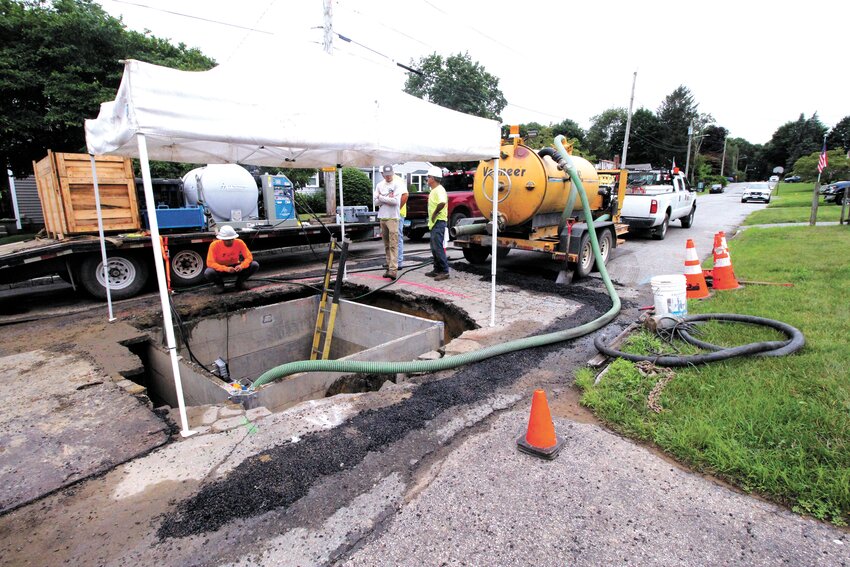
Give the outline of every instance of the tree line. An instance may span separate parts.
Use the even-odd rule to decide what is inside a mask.
[[[683,169],[690,159],[690,171],[695,179],[711,179],[721,175],[741,180],[769,179],[776,167],[782,167],[786,173],[795,172],[807,180],[816,179],[817,171],[810,166],[814,158],[815,167],[826,134],[830,160],[825,179],[850,178],[850,115],[843,118],[831,129],[827,128],[815,114],[807,118],[804,114],[778,127],[767,144],[754,144],[743,138],[729,136],[729,129],[717,123],[710,113],[701,112],[693,93],[682,84],[664,98],[656,111],[640,107],[632,113],[627,158],[629,164],[647,163],[655,167],[670,168],[674,163]],[[508,103],[498,86],[499,80],[464,52],[446,57],[433,53],[410,63],[416,70],[408,73],[405,89],[408,93],[452,109],[501,121],[500,113]],[[520,125],[520,133],[533,148],[549,145],[556,135],[563,135],[572,141],[575,153],[595,162],[602,160],[612,161],[622,155],[628,116],[627,108],[616,107],[607,109],[592,117],[590,126],[586,131],[568,117],[556,123],[529,122]],[[689,128],[692,128],[691,151],[688,157]]]
[[[124,70],[119,60],[136,59],[184,70],[207,70],[217,63],[197,49],[127,29],[121,20],[111,16],[91,0],[0,0],[0,159],[17,177],[32,174],[32,161],[42,159],[48,151],[86,152],[83,121],[98,114],[100,103],[114,98]],[[829,130],[815,114],[779,126],[768,144],[753,144],[744,139],[728,137],[728,130],[707,113],[701,112],[692,92],[681,85],[664,99],[656,111],[640,108],[633,113],[627,162],[669,167],[673,162],[682,167],[687,160],[688,126],[693,123],[691,169],[700,177],[720,174],[724,139],[727,143],[723,174],[744,179],[766,179],[777,165],[811,179],[825,133],[831,153],[827,179],[850,176],[847,152],[850,148],[850,115]],[[464,52],[444,57],[435,53],[411,62],[405,92],[455,110],[497,120],[508,102],[499,87],[499,79]],[[531,122],[521,125],[522,135],[536,129],[538,136],[528,141],[534,148],[549,144],[559,133],[572,140],[575,152],[592,160],[612,160],[621,153],[628,112],[623,108],[609,108],[594,116],[587,131],[570,118],[547,124]],[[190,164],[153,163],[153,175],[175,178],[194,166]],[[284,170],[297,185],[302,185],[313,172],[302,170]],[[0,174],[0,193],[8,197],[8,179]]]

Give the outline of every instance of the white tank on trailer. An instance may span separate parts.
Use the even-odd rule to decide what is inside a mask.
[[[193,169],[182,177],[183,184],[184,204],[186,206],[197,206],[199,198],[198,195],[198,184],[197,179],[206,168],[202,167]]]
[[[253,176],[241,166],[234,164],[210,164],[205,167],[192,170],[183,177],[184,189],[184,199],[187,205],[195,205],[201,202],[208,208],[214,221],[220,223],[253,219],[258,219],[258,198],[259,190]]]

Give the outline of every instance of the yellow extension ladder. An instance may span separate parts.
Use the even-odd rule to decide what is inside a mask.
[[[327,360],[329,355],[336,316],[339,306],[339,299],[345,272],[345,266],[349,241],[344,239],[341,248],[340,255],[334,287],[330,287],[333,266],[337,245],[336,237],[332,237],[330,243],[327,264],[322,286],[323,290],[316,320],[310,359],[315,360]]]

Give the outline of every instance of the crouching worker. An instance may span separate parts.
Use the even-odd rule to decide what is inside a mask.
[[[236,290],[247,290],[245,281],[259,269],[259,264],[255,261],[247,246],[238,236],[237,232],[230,225],[223,225],[219,230],[215,240],[210,245],[206,261],[207,267],[204,273],[206,279],[215,284],[218,293],[222,293],[224,289],[224,276],[233,273],[236,277]]]

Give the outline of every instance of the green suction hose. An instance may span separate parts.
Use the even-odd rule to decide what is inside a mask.
[[[577,171],[563,144],[565,136],[557,136],[555,140],[556,151],[560,158],[559,164],[570,176],[575,191],[581,199],[582,204],[589,231],[593,252],[599,271],[613,304],[609,310],[597,319],[574,328],[516,340],[495,345],[471,352],[428,361],[382,362],[343,360],[309,360],[287,363],[271,369],[262,374],[251,386],[252,390],[260,386],[296,373],[307,372],[336,372],[382,374],[435,372],[477,362],[496,356],[529,348],[544,346],[586,335],[603,327],[616,317],[620,310],[621,304],[605,267],[602,259],[587,197]]]

